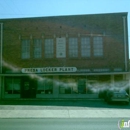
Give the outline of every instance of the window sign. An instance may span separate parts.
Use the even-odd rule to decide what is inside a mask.
[[[63,36],[62,38],[57,38],[56,41],[56,57],[59,58],[65,58],[66,56],[66,40]]]

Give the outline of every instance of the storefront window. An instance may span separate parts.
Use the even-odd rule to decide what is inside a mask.
[[[60,76],[60,80],[59,93],[62,94],[78,94],[82,95],[83,93],[83,95],[88,94],[98,94],[99,90],[102,86],[106,86],[110,81],[109,80],[110,80],[110,76],[106,76],[103,80],[103,82],[101,81],[100,81],[99,77],[100,76],[62,76],[61,78]],[[104,80],[108,80],[106,82],[108,83],[105,83]],[[104,78],[102,77],[100,77],[100,78]]]
[[[114,80],[113,87],[116,91],[117,90],[124,87],[126,85],[124,83],[126,82],[123,82],[123,75],[119,74],[118,75],[114,75]]]
[[[123,75],[119,74],[120,75],[114,75],[114,80],[117,81],[122,81],[123,79]]]
[[[60,78],[60,82],[59,93],[62,94],[73,94],[78,93],[78,91],[77,84],[75,79],[71,77],[69,77],[71,78],[67,77],[63,76],[65,77]]]
[[[53,82],[52,78],[42,78],[38,80],[37,85],[37,93],[40,94],[52,94],[53,92]]]
[[[81,94],[85,94],[86,92],[86,80],[84,79],[78,79],[78,93]]]
[[[90,81],[87,83],[86,92],[88,94],[94,94],[99,92],[99,89],[101,84],[99,83],[97,82],[99,81]]]
[[[5,93],[8,94],[20,94],[20,79],[18,78],[10,77],[6,77],[5,80]]]

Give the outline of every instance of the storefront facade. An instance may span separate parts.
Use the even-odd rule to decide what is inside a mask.
[[[12,76],[10,75],[6,76],[2,76],[2,86],[3,86],[1,90],[2,91],[2,95],[1,95],[3,99],[49,99],[68,98],[99,98],[99,95],[100,89],[105,88],[123,88],[129,91],[129,73],[123,73],[125,74],[120,73],[121,74],[117,73],[113,74],[105,74],[79,75],[52,75],[54,76],[46,75],[47,76],[31,74],[27,75],[18,75]]]
[[[36,99],[59,98],[98,98],[98,94],[101,88],[106,87],[115,87],[122,88],[120,87],[128,88],[129,84],[129,77],[128,46],[127,13],[114,13],[110,14],[85,15],[69,16],[65,16],[49,17],[37,18],[15,19],[8,19],[0,20],[1,25],[0,64],[0,79],[1,83],[0,90],[0,95],[1,99]]]

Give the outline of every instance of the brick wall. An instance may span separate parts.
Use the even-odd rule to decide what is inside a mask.
[[[86,68],[93,69],[108,68],[113,71],[114,68],[121,68],[124,72],[124,60],[125,62],[124,55],[124,37],[123,20],[122,16],[127,16],[127,13],[114,13],[112,14],[108,14],[86,15],[64,16],[51,17],[35,18],[12,19],[0,20],[4,25],[3,36],[4,34],[3,47],[3,58],[6,63],[13,66],[17,68],[36,67],[46,67],[73,66],[81,69]],[[81,42],[80,41],[82,36],[86,36],[90,37],[91,49],[91,56],[88,58],[82,58],[80,52],[80,46]],[[56,38],[65,36],[66,40],[66,58],[56,58]],[[78,37],[78,48],[79,46],[78,54],[78,58],[69,58],[68,53],[68,39],[72,37]],[[93,36],[101,36],[103,39],[103,57],[95,57],[93,54]],[[47,38],[52,38],[54,41],[54,58],[49,59],[45,58],[44,53],[44,40]],[[30,59],[21,59],[21,39],[30,39]],[[36,60],[33,55],[33,39],[42,39],[42,58]],[[7,65],[3,68],[8,69]],[[127,59],[128,57],[128,51],[127,53]],[[128,49],[128,44],[127,47]]]

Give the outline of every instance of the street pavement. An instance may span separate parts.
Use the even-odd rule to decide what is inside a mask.
[[[122,119],[118,118],[97,118],[68,118],[56,118],[47,119],[49,118],[36,119],[38,118],[32,119],[26,119],[21,118],[23,119],[0,119],[0,130],[122,130],[124,129],[129,130],[130,128],[120,128],[121,122],[118,122]],[[129,119],[125,118],[124,121],[128,121]]]
[[[102,100],[92,99],[94,100],[78,100],[74,99],[76,100],[11,100],[13,101],[9,100],[0,101],[0,118],[44,118],[129,118],[130,116],[130,105],[126,105],[122,103],[116,103],[108,104]]]

